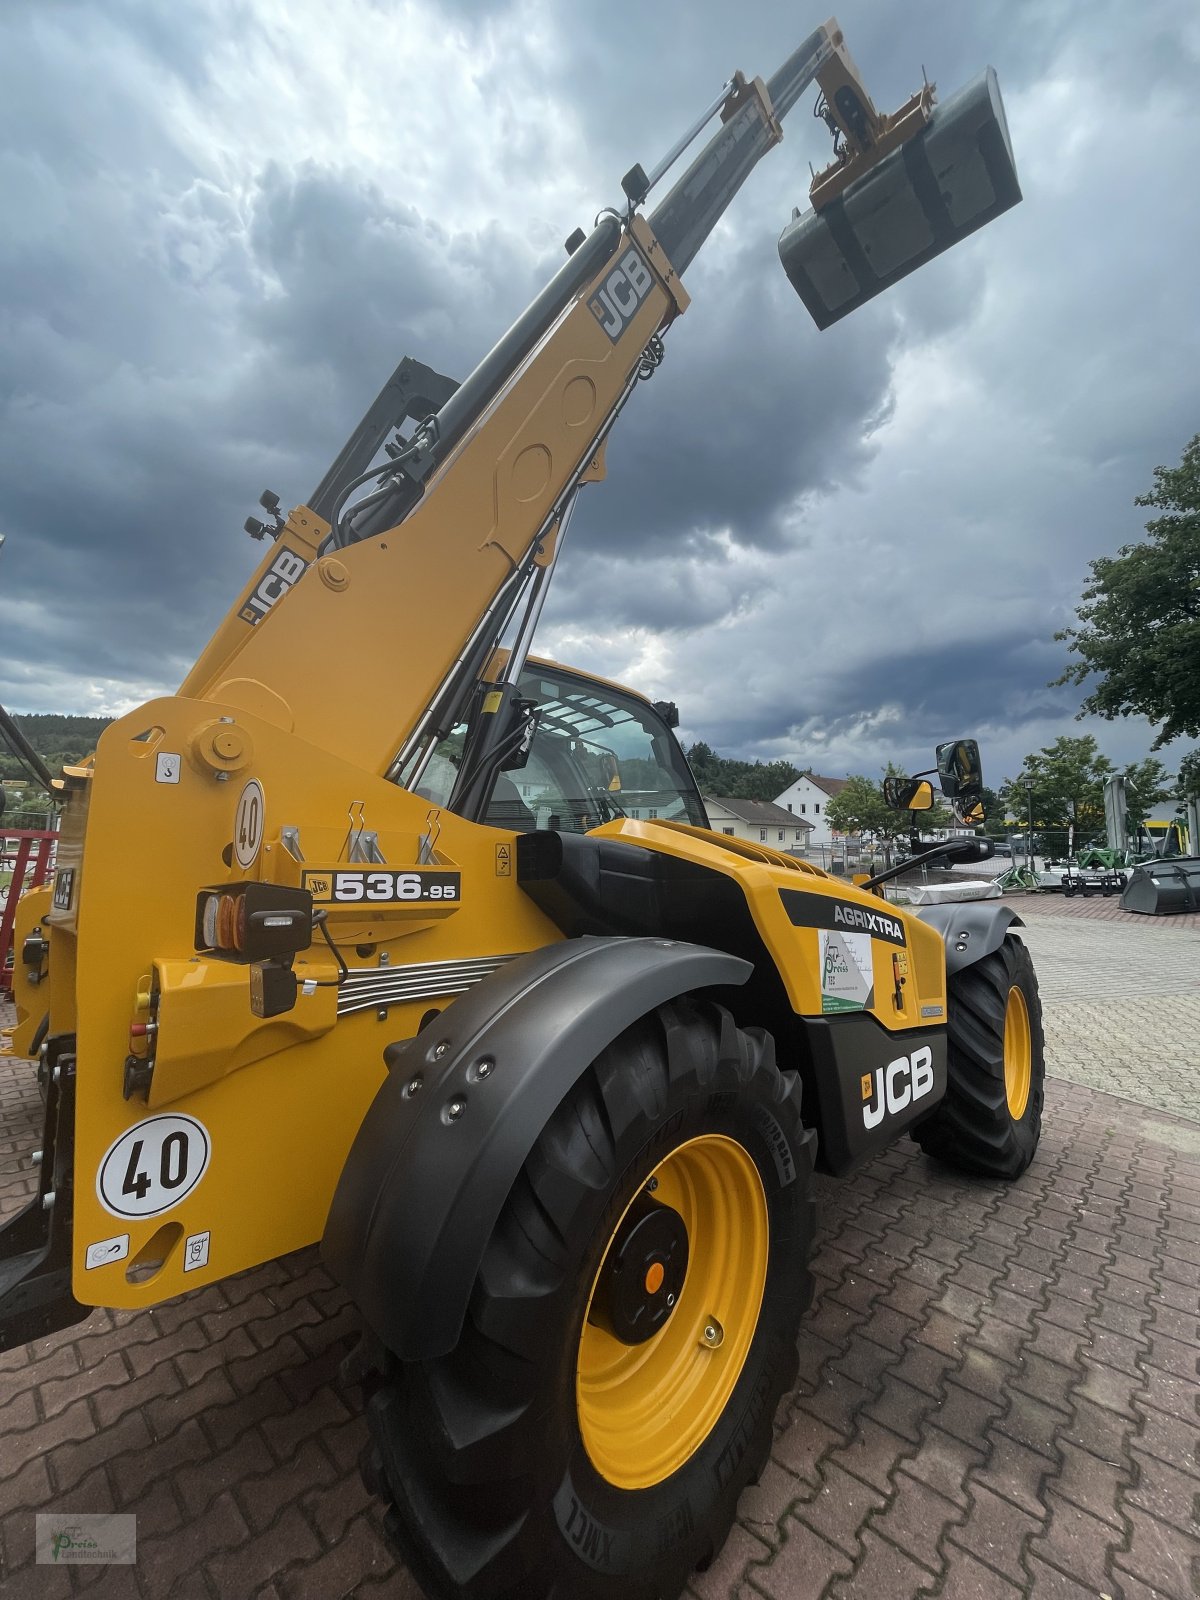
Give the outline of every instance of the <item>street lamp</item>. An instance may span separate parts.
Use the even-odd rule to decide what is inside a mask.
[[[1028,830],[1027,834],[1026,865],[1028,870],[1033,871],[1032,844],[1033,822],[1032,796],[1035,782],[1032,778],[1024,778],[1022,782],[1027,798]]]

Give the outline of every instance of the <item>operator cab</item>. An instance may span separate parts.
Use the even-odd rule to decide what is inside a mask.
[[[534,705],[534,733],[524,763],[498,772],[479,820],[488,825],[520,832],[547,830],[581,834],[621,816],[643,821],[662,819],[709,827],[703,803],[682,750],[670,727],[668,707],[661,711],[631,690],[573,673],[557,664],[530,659],[519,680],[519,695]],[[446,806],[458,777],[468,729],[464,722],[439,743],[415,790],[433,803]]]

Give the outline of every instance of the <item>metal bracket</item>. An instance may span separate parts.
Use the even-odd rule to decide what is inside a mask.
[[[441,832],[440,815],[440,808],[431,808],[427,815],[425,831],[419,836],[417,861],[419,865],[428,865],[435,861],[435,848]]]
[[[749,81],[741,71],[734,73],[730,93],[722,105],[720,113],[722,122],[728,122],[748,101],[755,101],[759,106],[765,124],[771,135],[770,144],[778,144],[784,136],[765,83],[760,75]]]
[[[348,810],[350,825],[342,851],[350,863],[367,864],[381,864],[386,861],[379,847],[377,832],[365,828],[365,801],[357,800],[352,802]]]

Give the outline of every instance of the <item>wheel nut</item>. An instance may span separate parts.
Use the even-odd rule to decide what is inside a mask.
[[[464,1110],[464,1101],[456,1099],[451,1101],[448,1105],[447,1110],[448,1117],[452,1120],[457,1120],[462,1114]]]

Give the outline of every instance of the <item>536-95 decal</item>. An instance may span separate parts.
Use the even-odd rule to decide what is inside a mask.
[[[435,903],[458,902],[461,894],[461,874],[456,872],[403,869],[369,868],[361,869],[304,872],[302,886],[312,893],[314,901],[320,903],[370,903],[375,904],[429,902]]]

